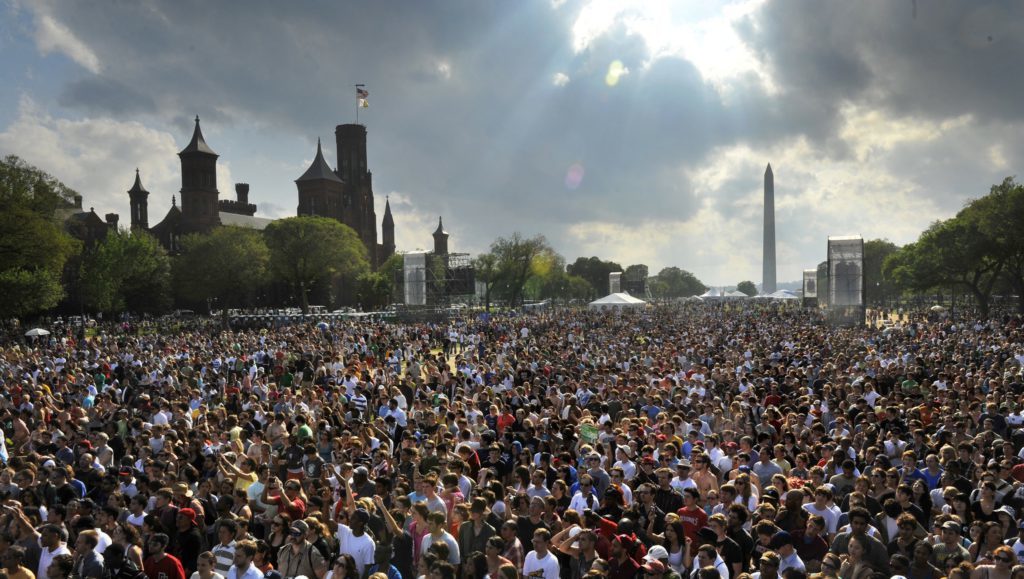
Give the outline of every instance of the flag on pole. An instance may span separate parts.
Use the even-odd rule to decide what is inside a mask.
[[[368,108],[368,91],[360,86],[356,86],[357,94],[358,106],[361,108]]]

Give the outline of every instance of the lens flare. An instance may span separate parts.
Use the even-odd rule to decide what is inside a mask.
[[[569,167],[565,177],[565,185],[567,189],[574,190],[579,187],[583,179],[585,171],[583,165],[576,163]]]
[[[620,60],[614,60],[609,66],[605,81],[608,86],[612,87],[618,84],[620,77],[624,76],[629,73],[629,71]]]

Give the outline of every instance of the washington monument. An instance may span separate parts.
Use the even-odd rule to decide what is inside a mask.
[[[763,248],[763,270],[762,293],[769,294],[776,291],[776,260],[775,237],[774,200],[774,188],[772,167],[769,162],[764,174],[764,215]]]

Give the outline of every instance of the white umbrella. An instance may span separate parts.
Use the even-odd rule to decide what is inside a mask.
[[[944,312],[945,310],[944,306],[939,305],[935,305],[930,308],[930,311],[935,312]]]
[[[25,336],[32,337],[45,336],[50,335],[50,332],[44,329],[40,328],[34,328],[26,332]]]

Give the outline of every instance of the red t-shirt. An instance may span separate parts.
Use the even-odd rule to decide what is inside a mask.
[[[705,527],[708,519],[707,513],[702,509],[698,507],[691,509],[687,507],[682,507],[677,512],[683,524],[685,533],[687,537],[696,542],[697,540],[697,533],[700,529]]]
[[[292,521],[303,518],[306,508],[302,498],[296,497],[293,501],[289,501],[286,495],[283,494],[275,496],[268,496],[268,504],[277,505],[280,509],[284,509]]]
[[[171,555],[165,554],[158,562],[151,556],[144,561],[144,571],[149,579],[186,579],[183,567],[180,561],[175,557]]]

